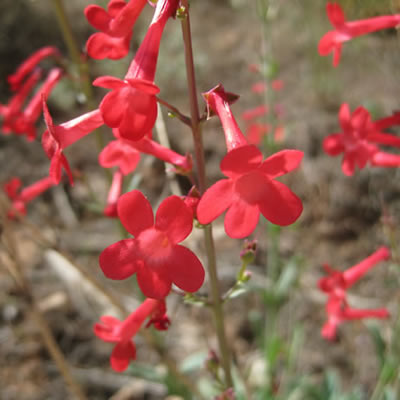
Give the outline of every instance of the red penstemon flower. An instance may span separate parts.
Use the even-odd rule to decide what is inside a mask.
[[[140,191],[134,190],[121,196],[117,205],[119,218],[126,229],[135,238],[122,240],[106,248],[101,254],[99,260],[101,269],[108,278],[118,280],[125,279],[136,273],[138,284],[145,296],[162,300],[168,294],[173,283],[181,289],[188,292],[196,292],[201,286],[204,279],[204,270],[196,255],[186,248],[178,244],[188,236],[192,229],[193,213],[178,196],[171,196],[165,199],[159,207],[154,221],[153,211],[150,204]]]
[[[129,50],[130,41],[134,24],[141,13],[147,1],[148,0],[131,0],[127,3],[123,0],[110,0],[106,11],[98,5],[90,5],[85,8],[84,12],[87,19],[92,26],[101,31],[90,36],[86,45],[88,53],[92,58],[99,59],[109,58],[115,60],[124,57],[128,54]]]
[[[41,70],[38,68],[29,76],[19,88],[7,105],[2,105],[0,110],[0,114],[3,118],[2,130],[4,134],[10,134],[13,130],[14,125],[16,120],[21,117],[22,113],[22,108],[27,98],[33,89],[40,79],[41,75]]]
[[[123,372],[128,366],[130,361],[136,359],[136,348],[132,339],[140,329],[146,319],[149,318],[149,321],[146,327],[152,324],[157,330],[166,330],[170,322],[166,314],[165,300],[146,299],[142,304],[123,321],[111,316],[102,316],[100,319],[101,322],[94,325],[94,333],[102,340],[116,344],[112,352],[110,359],[111,367],[118,372]]]
[[[400,166],[400,156],[381,151],[375,143],[400,147],[400,138],[381,131],[381,130],[400,123],[400,113],[396,113],[395,115],[373,122],[368,111],[364,107],[359,107],[351,114],[348,103],[343,103],[339,112],[339,121],[343,132],[329,135],[324,139],[323,146],[325,152],[332,156],[336,156],[344,152],[342,164],[343,173],[348,176],[352,176],[357,165],[361,170],[369,161],[373,166],[392,167]]]
[[[98,109],[87,113],[59,125],[54,125],[46,103],[45,97],[43,95],[43,110],[47,129],[42,136],[42,145],[44,150],[51,161],[50,166],[49,174],[56,184],[60,183],[62,167],[67,173],[71,184],[73,184],[73,179],[69,164],[63,153],[64,149],[77,141],[99,127],[104,124],[100,111]]]
[[[157,114],[157,106],[156,95],[160,90],[154,83],[159,47],[164,28],[168,19],[175,15],[179,0],[158,0],[153,18],[145,37],[130,66],[124,80],[109,76],[100,77],[92,83],[97,86],[112,89],[103,99],[100,105],[100,109],[105,123],[112,128],[118,128],[121,137],[130,140],[139,140],[149,133],[154,125]]]
[[[30,142],[36,138],[36,129],[35,124],[41,115],[43,104],[42,100],[43,96],[47,98],[54,87],[59,82],[63,75],[63,71],[58,68],[53,68],[49,73],[46,79],[29,102],[19,117],[14,120],[12,128],[15,133],[20,135],[25,134]]]
[[[21,190],[22,184],[20,178],[14,177],[7,182],[3,185],[3,189],[12,203],[11,208],[8,213],[8,218],[13,219],[19,216],[23,216],[27,213],[26,209],[26,205],[31,201],[40,195],[54,185],[54,183],[52,179],[48,177],[43,178]]]
[[[332,3],[328,2],[326,8],[328,18],[335,29],[326,33],[321,39],[318,46],[319,55],[325,56],[332,52],[333,52],[333,64],[335,67],[339,64],[340,60],[342,45],[345,42],[350,40],[355,37],[359,36],[380,30],[395,27],[400,23],[400,15],[381,16],[362,20],[347,22],[342,9],[338,3]]]
[[[302,212],[302,202],[287,186],[274,179],[296,169],[302,160],[303,152],[295,150],[284,150],[277,153],[263,161],[262,153],[254,145],[249,145],[240,130],[230,110],[228,98],[230,97],[221,86],[217,87],[204,94],[209,107],[218,114],[223,126],[228,152],[221,162],[220,166],[221,170],[228,178],[219,181],[208,189],[202,197],[197,208],[197,216],[200,223],[207,224],[213,221],[226,210],[228,211],[225,217],[225,231],[232,238],[243,238],[251,234],[257,225],[260,214],[273,223],[280,225],[288,225],[296,221]]]
[[[332,269],[329,265],[325,264],[324,267],[328,274],[328,277],[322,278],[318,281],[319,288],[328,295],[328,299],[326,307],[326,311],[328,316],[328,320],[324,325],[321,332],[323,337],[327,339],[332,340],[336,337],[336,333],[338,325],[343,322],[349,320],[368,318],[386,318],[390,315],[386,309],[355,309],[350,307],[347,302],[346,290],[351,287],[379,262],[383,260],[387,260],[390,256],[389,248],[382,247],[364,260],[343,272]]]

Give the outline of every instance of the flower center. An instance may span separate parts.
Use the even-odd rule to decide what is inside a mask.
[[[147,265],[150,260],[152,265],[156,266],[162,263],[170,254],[171,250],[171,246],[170,241],[166,233],[159,230],[153,227],[141,232],[137,239],[139,244],[139,248],[141,255],[146,262]]]
[[[265,180],[264,176],[261,172],[257,171],[253,171],[244,175],[243,175],[236,181],[235,186],[235,190],[236,194],[240,196],[243,200],[250,204],[254,204],[259,202],[263,198],[268,195],[268,189],[265,184]]]

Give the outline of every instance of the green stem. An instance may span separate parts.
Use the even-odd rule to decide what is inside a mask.
[[[188,0],[182,0],[181,3],[185,13],[182,19],[182,29],[185,51],[185,60],[188,84],[191,118],[191,124],[194,143],[198,180],[199,191],[203,195],[207,185],[206,180],[204,151],[202,139],[201,123],[197,98],[197,94],[191,36]],[[204,236],[208,265],[209,280],[212,299],[212,305],[218,342],[220,351],[222,368],[224,369],[226,387],[232,387],[233,383],[231,373],[231,356],[227,341],[224,323],[223,305],[220,293],[219,281],[217,271],[215,248],[212,232],[211,224],[205,227],[204,232]]]

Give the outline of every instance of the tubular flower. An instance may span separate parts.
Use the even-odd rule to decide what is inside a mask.
[[[156,95],[159,89],[154,82],[160,42],[164,28],[168,19],[174,15],[176,11],[178,0],[158,0],[153,18],[145,37],[129,67],[124,81],[107,75],[99,78],[92,83],[96,86],[112,89],[103,99],[100,105],[100,109],[105,123],[112,128],[118,128],[121,137],[133,141],[141,139],[153,128],[157,115],[157,106]]]
[[[161,299],[168,295],[173,283],[181,289],[188,292],[196,292],[201,286],[204,279],[204,270],[198,258],[188,249],[178,244],[188,236],[192,229],[193,213],[178,196],[171,196],[165,199],[159,207],[154,221],[153,211],[150,204],[140,191],[134,190],[121,196],[117,205],[119,217],[123,225],[135,238],[122,240],[106,248],[100,255],[99,262],[102,270],[106,277],[116,280],[125,279],[136,273],[138,283],[140,288],[146,297]]]
[[[140,153],[144,153],[152,155],[162,160],[175,166],[177,173],[186,174],[190,173],[192,169],[192,160],[190,155],[183,156],[168,148],[164,147],[158,143],[147,137],[135,142],[130,141],[119,138],[118,130],[113,130],[118,139],[110,142],[99,155],[99,162],[102,167],[107,168],[118,166],[125,176],[135,169],[140,159]]]
[[[35,198],[54,185],[54,182],[48,177],[43,178],[27,187],[21,190],[21,182],[19,178],[15,177],[4,184],[3,188],[8,197],[12,203],[11,208],[8,213],[8,218],[13,219],[22,215],[26,215],[26,205]]]
[[[128,53],[133,27],[138,17],[146,4],[146,0],[131,0],[127,3],[123,0],[111,0],[108,5],[107,11],[97,5],[90,5],[86,7],[84,12],[87,19],[91,25],[100,31],[90,36],[86,45],[89,56],[96,59],[102,59],[107,58],[115,60],[125,57]]]
[[[390,256],[389,248],[382,247],[364,260],[343,272],[332,269],[328,264],[324,266],[328,276],[319,280],[318,285],[320,289],[328,295],[328,299],[326,309],[328,317],[328,321],[324,325],[321,332],[323,337],[332,341],[336,336],[337,326],[344,321],[365,318],[386,318],[390,315],[386,309],[377,309],[373,310],[365,309],[363,310],[350,308],[347,302],[346,290],[351,287],[359,280],[372,268],[380,261],[387,260]]]
[[[342,170],[345,175],[350,176],[354,174],[355,167],[358,166],[361,170],[369,161],[373,166],[392,167],[400,166],[400,156],[382,152],[375,143],[400,147],[400,138],[380,131],[400,122],[400,113],[396,113],[395,115],[373,122],[368,111],[362,107],[358,107],[352,114],[348,104],[343,103],[339,112],[339,122],[342,129],[341,133],[332,134],[325,138],[323,145],[324,151],[331,156],[336,156],[343,152]]]
[[[22,113],[22,108],[27,98],[33,89],[40,79],[41,75],[41,69],[36,69],[26,80],[14,95],[11,99],[7,105],[3,105],[0,109],[0,114],[3,118],[2,130],[4,134],[10,134],[13,130],[14,125],[16,120],[21,117]]]
[[[149,321],[146,327],[153,324],[156,329],[161,330],[166,330],[170,322],[166,314],[165,300],[146,299],[142,304],[123,321],[111,316],[102,316],[100,319],[101,322],[94,325],[94,333],[101,339],[106,342],[116,343],[110,358],[111,367],[117,372],[123,372],[128,366],[130,361],[136,359],[136,348],[132,339],[140,329],[146,319],[149,318]]]
[[[51,46],[47,46],[40,49],[35,52],[22,63],[18,68],[15,73],[8,77],[8,81],[13,91],[19,90],[26,76],[30,74],[41,61],[45,58],[52,56],[59,58],[61,57],[59,50],[56,48]]]
[[[35,94],[18,118],[15,119],[12,126],[12,130],[18,135],[26,134],[29,141],[36,139],[36,129],[35,124],[42,112],[42,96],[48,97],[49,94],[62,77],[63,73],[61,69],[57,68],[53,68],[39,90]]]
[[[333,66],[336,67],[340,61],[342,47],[342,43],[350,40],[355,37],[374,32],[380,30],[395,27],[400,23],[400,14],[396,15],[382,16],[356,21],[347,22],[342,9],[338,3],[334,3],[328,2],[326,9],[328,18],[335,29],[326,33],[321,39],[318,46],[318,51],[321,56],[326,56],[333,52]]]
[[[63,153],[64,149],[74,143],[102,125],[103,121],[100,111],[97,109],[66,122],[59,125],[54,125],[44,97],[43,98],[43,109],[47,130],[43,133],[42,140],[42,145],[45,152],[51,161],[50,164],[49,175],[57,185],[61,179],[61,170],[64,169],[68,175],[71,184],[73,184],[72,174],[67,160]]]
[[[208,189],[201,198],[197,208],[197,216],[200,223],[207,224],[213,221],[227,209],[224,223],[226,233],[233,238],[244,238],[252,233],[258,222],[260,213],[271,222],[280,225],[288,225],[296,221],[302,211],[302,204],[300,199],[285,185],[274,179],[291,171],[298,167],[303,157],[303,152],[295,150],[284,150],[277,153],[263,161],[262,153],[254,145],[249,145],[240,130],[232,114],[223,88],[220,86],[205,94],[209,107],[218,114],[221,120],[225,135],[228,152],[221,162],[220,166],[222,173],[229,179],[222,179]]]

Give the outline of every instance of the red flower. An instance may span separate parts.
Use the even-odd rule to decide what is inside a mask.
[[[349,307],[345,298],[339,298],[335,296],[330,296],[327,301],[326,310],[328,316],[328,320],[321,329],[321,335],[328,340],[334,340],[336,337],[337,327],[343,322],[351,320],[356,320],[368,318],[377,318],[382,319],[390,316],[388,311],[384,308],[378,309],[356,309]]]
[[[380,30],[395,27],[400,23],[400,15],[381,16],[357,21],[347,22],[342,9],[338,3],[332,3],[328,2],[326,9],[329,20],[335,29],[326,33],[321,39],[318,46],[319,55],[324,56],[329,55],[329,53],[333,52],[333,65],[336,67],[339,63],[341,54],[342,44],[343,43],[350,40],[355,37],[359,36]]]
[[[133,27],[138,17],[146,4],[146,0],[132,0],[127,3],[123,0],[111,0],[108,5],[107,11],[97,5],[90,5],[85,8],[85,15],[90,24],[101,31],[90,36],[86,45],[88,53],[92,58],[99,59],[109,58],[114,60],[124,57],[128,54],[131,36]]]
[[[149,322],[146,327],[154,323],[155,329],[164,330],[168,328],[169,320],[166,314],[165,300],[146,299],[140,306],[123,321],[111,316],[102,316],[100,319],[101,322],[94,325],[94,333],[101,339],[107,342],[116,343],[110,358],[111,367],[118,372],[123,372],[128,366],[130,361],[136,359],[136,348],[132,339],[139,330],[146,319],[150,318]]]
[[[224,222],[226,234],[233,238],[243,238],[250,235],[258,223],[260,213],[272,223],[283,226],[291,224],[297,220],[303,209],[301,201],[287,186],[274,179],[289,172],[298,167],[303,156],[302,151],[292,150],[284,150],[277,153],[263,161],[262,153],[255,146],[247,145],[230,151],[222,160],[220,166],[221,170],[228,178],[219,181],[208,189],[202,197],[197,208],[197,215],[200,223],[207,224],[211,222],[228,209]]]
[[[112,89],[103,99],[100,105],[100,109],[105,123],[112,128],[118,128],[121,137],[130,140],[138,140],[144,137],[152,128],[155,122],[157,114],[157,106],[156,95],[159,89],[154,82],[160,42],[164,28],[168,19],[175,14],[178,0],[159,0],[151,23],[145,37],[134,58],[123,81],[119,79],[109,76],[100,77],[92,83],[97,86]]]
[[[21,182],[19,178],[15,177],[4,184],[3,188],[12,203],[11,209],[8,213],[8,218],[13,219],[22,215],[26,215],[26,205],[35,198],[55,184],[50,177],[46,177],[26,187],[22,190],[20,190],[21,186]]]
[[[49,73],[46,79],[29,102],[25,108],[10,124],[10,128],[14,133],[19,135],[26,134],[28,140],[31,141],[36,138],[36,129],[35,124],[42,112],[42,96],[48,97],[49,94],[62,77],[63,71],[58,68],[53,68]]]
[[[331,156],[336,156],[343,152],[342,170],[345,175],[349,176],[353,175],[356,165],[362,170],[369,161],[373,166],[392,167],[396,167],[400,165],[400,157],[380,151],[379,147],[372,142],[400,147],[400,138],[380,131],[392,125],[400,123],[400,113],[397,113],[393,116],[372,122],[369,112],[364,107],[358,107],[351,115],[348,103],[343,103],[339,112],[339,121],[343,132],[332,134],[325,138],[323,145],[324,151]]]
[[[43,109],[47,130],[43,133],[42,140],[42,145],[44,150],[51,161],[49,173],[50,176],[57,185],[61,179],[61,171],[63,167],[67,173],[71,184],[73,184],[72,174],[68,162],[63,153],[64,149],[77,141],[102,125],[103,121],[100,111],[98,109],[82,115],[76,118],[59,125],[54,125],[44,97],[43,98]]]
[[[158,143],[147,137],[134,142],[120,138],[118,138],[119,136],[118,130],[113,130],[118,139],[110,142],[108,144],[99,155],[99,162],[102,167],[107,168],[118,166],[125,176],[135,169],[140,159],[140,153],[144,153],[152,155],[162,160],[175,166],[177,173],[186,174],[192,171],[192,159],[189,155],[183,156],[168,148],[164,147]]]
[[[319,288],[329,296],[327,302],[326,309],[328,316],[328,320],[322,329],[322,336],[327,339],[331,340],[336,337],[337,326],[344,321],[365,318],[385,318],[389,316],[387,309],[379,309],[373,310],[365,309],[363,310],[350,308],[347,302],[346,291],[360,279],[373,267],[379,262],[383,260],[387,260],[390,256],[389,248],[381,247],[374,253],[356,265],[343,272],[332,269],[328,264],[324,266],[329,275],[325,278],[321,278],[318,283]]]
[[[155,222],[151,205],[141,192],[134,190],[121,196],[117,204],[119,217],[124,227],[136,238],[122,240],[106,248],[100,255],[99,261],[101,269],[108,278],[118,280],[125,279],[136,273],[139,286],[146,297],[161,299],[167,296],[173,283],[184,291],[195,292],[201,287],[204,279],[204,270],[196,255],[187,248],[177,244],[188,236],[192,229],[193,213],[178,196],[170,196],[161,203],[156,215]]]
[[[228,209],[225,219],[225,231],[232,238],[244,238],[252,233],[258,222],[260,213],[271,222],[280,225],[288,225],[296,221],[302,211],[302,204],[300,199],[285,185],[274,179],[291,171],[298,167],[303,156],[302,151],[292,150],[285,150],[277,153],[263,161],[262,153],[254,145],[249,145],[239,128],[231,112],[228,99],[233,97],[224,91],[221,85],[204,94],[209,108],[218,114],[223,126],[228,152],[221,162],[220,166],[221,170],[228,178],[219,181],[208,189],[202,197],[197,208],[197,216],[200,223],[207,224],[211,222]]]
[[[127,175],[133,171],[134,171],[136,167],[140,160],[140,153],[133,145],[134,142],[132,142],[122,139],[118,139],[110,142],[106,145],[99,155],[99,164],[104,168],[109,168],[117,166],[121,171],[122,175]]]
[[[52,46],[48,46],[40,49],[36,51],[21,64],[16,71],[16,72],[8,77],[8,83],[10,84],[13,91],[18,90],[21,86],[23,81],[27,75],[31,73],[40,62],[45,58],[53,56],[60,59],[60,53],[58,49]]]
[[[13,131],[14,123],[21,116],[22,112],[22,108],[27,98],[33,89],[40,79],[41,75],[41,69],[36,69],[28,78],[14,95],[11,99],[7,105],[2,105],[0,109],[0,114],[3,118],[2,130],[4,134],[9,134]]]

